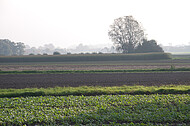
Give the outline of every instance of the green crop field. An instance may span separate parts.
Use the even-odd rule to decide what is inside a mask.
[[[36,97],[4,98],[0,98],[0,125],[65,125],[128,125],[179,125],[190,125],[190,94],[185,94],[171,95],[173,94],[163,95],[155,94],[153,95],[112,95],[90,96],[61,96],[53,97],[55,96]]]
[[[155,87],[133,86],[107,87],[77,87],[73,88],[71,87],[63,88],[59,87],[55,88],[39,89],[1,89],[1,94],[0,96],[5,98],[0,98],[0,125],[30,125],[28,126],[37,125],[61,125],[65,126],[70,125],[137,125],[141,126],[158,125],[162,126],[167,125],[173,126],[174,125],[182,125],[186,126],[190,125],[190,86],[181,85],[177,86],[172,85],[168,86]],[[42,96],[34,96],[40,92],[46,95]],[[21,97],[15,97],[17,93],[17,95]],[[32,96],[27,96],[28,93]],[[78,95],[80,96],[73,96]]]

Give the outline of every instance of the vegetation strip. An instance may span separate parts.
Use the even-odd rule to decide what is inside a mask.
[[[181,85],[173,86],[175,85],[170,85],[168,86],[159,86],[161,87],[153,86],[148,86],[150,87],[142,86],[122,86],[108,87],[94,86],[96,87],[91,86],[71,87],[65,87],[45,88],[35,88],[15,89],[0,89],[0,96],[1,98],[6,97],[18,97],[37,96],[64,96],[73,95],[77,96],[82,95],[86,96],[105,95],[116,95],[121,94],[119,95],[126,94],[136,95],[143,94],[190,94],[190,86],[186,85]]]
[[[0,71],[0,74],[57,74],[61,73],[59,74],[70,73],[103,73],[118,72],[171,72],[186,71],[190,71],[190,68],[176,68],[172,66],[170,67],[172,68],[166,69],[168,68],[164,69],[139,69],[123,70],[57,70],[41,71],[36,70],[20,71]]]
[[[132,54],[80,54],[62,55],[55,55],[41,56],[43,55],[37,56],[0,56],[0,62],[3,63],[15,63],[32,62],[76,62],[81,61],[79,62],[94,61],[121,61],[138,60],[158,60],[167,59],[171,59],[171,54],[167,53],[134,53]]]
[[[171,94],[165,95],[155,94],[152,95],[112,95],[90,96],[55,96],[46,96],[34,97],[6,98],[0,98],[0,125],[65,125],[63,126],[72,125],[117,125],[121,124],[126,125],[145,125],[149,126],[158,125],[189,125],[190,119],[190,94],[176,94],[178,95]]]

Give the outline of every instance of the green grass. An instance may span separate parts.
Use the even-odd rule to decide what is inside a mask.
[[[166,95],[154,94],[152,95],[112,95],[90,96],[56,96],[35,97],[7,98],[0,98],[0,125],[37,125],[61,125],[65,126],[74,125],[89,125],[87,126],[105,125],[116,126],[114,125],[143,126],[153,126],[157,125],[161,126],[166,125],[170,126],[179,125],[190,126],[190,94],[170,94]]]
[[[77,96],[82,95],[88,96],[103,95],[114,95],[129,94],[133,95],[144,94],[190,94],[190,86],[186,85],[170,85],[168,86],[158,86],[160,87],[154,86],[148,86],[150,87],[142,86],[121,86],[107,87],[95,86],[91,86],[71,87],[65,87],[45,88],[35,88],[15,89],[0,89],[0,96],[1,98],[6,97],[18,97],[37,96],[64,96],[73,95]]]
[[[171,68],[153,69],[136,69],[120,70],[56,70],[42,71],[36,70],[20,71],[1,71],[0,69],[0,74],[57,74],[72,73],[103,73],[118,72],[171,72],[186,71],[190,71],[190,68],[175,68],[175,66],[171,65]]]

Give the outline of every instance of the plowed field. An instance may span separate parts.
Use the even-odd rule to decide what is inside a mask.
[[[111,86],[132,85],[143,85],[147,86],[158,85],[156,86],[171,84],[177,84],[190,85],[190,72],[168,72],[164,73],[91,73],[59,74],[18,74],[0,75],[0,88],[39,88],[44,87],[42,88],[61,86],[61,87],[68,86],[76,87],[77,86]]]

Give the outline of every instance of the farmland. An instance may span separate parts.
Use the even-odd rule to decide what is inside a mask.
[[[111,61],[107,60],[101,61],[75,61],[53,62],[16,62],[13,56],[14,63],[8,59],[8,62],[0,62],[0,69],[0,125],[27,125],[31,126],[36,125],[115,125],[161,125],[159,126],[166,125],[190,125],[190,68],[190,58],[182,58],[155,60],[115,60]]]
[[[137,60],[156,60],[167,59],[171,59],[171,54],[167,53],[135,53],[133,54],[80,54],[62,55],[51,55],[43,56],[45,55],[27,56],[7,56],[9,57],[4,56],[0,56],[0,61],[1,63],[5,63],[12,62],[10,63],[17,62],[21,62],[19,63],[26,62],[75,62],[84,61],[82,62],[91,61],[120,61]]]
[[[40,88],[57,87],[55,86],[63,87],[67,87],[72,86],[70,87],[87,86],[111,86],[134,85],[155,86],[168,85],[173,84],[178,85],[180,84],[185,85],[189,85],[190,83],[190,72],[170,72],[158,73],[152,72],[154,73],[79,73],[57,74],[14,74],[0,75],[0,81],[1,79],[0,88]]]
[[[0,59],[0,70],[3,71],[16,71],[37,70],[45,71],[50,70],[116,70],[137,69],[151,69],[166,68],[170,68],[172,65],[176,67],[174,68],[179,68],[183,67],[188,68],[190,67],[190,60],[189,58],[183,59],[183,55],[181,56],[175,55],[177,56],[172,56],[177,59],[171,59],[171,58],[170,54],[156,53],[150,53],[146,54],[94,54],[86,54],[84,55],[78,54],[55,56],[15,56],[9,57],[1,56]]]
[[[2,63],[4,62],[0,62],[0,70],[5,71],[17,71],[36,70],[40,71],[55,70],[114,70],[139,69],[154,69],[167,68],[171,68],[172,65],[176,67],[174,68],[190,68],[190,59],[173,59],[167,60],[169,59],[165,60],[136,60],[116,61],[89,61],[81,62],[83,61],[67,62],[13,62],[15,63],[8,62]]]
[[[90,96],[56,96],[58,97],[51,96],[41,97],[11,98],[6,98],[0,99],[0,105],[1,109],[0,113],[1,125],[38,125],[42,124],[45,125],[108,125],[153,125],[189,125],[190,113],[190,94],[184,94],[182,95],[124,95],[112,95]]]

